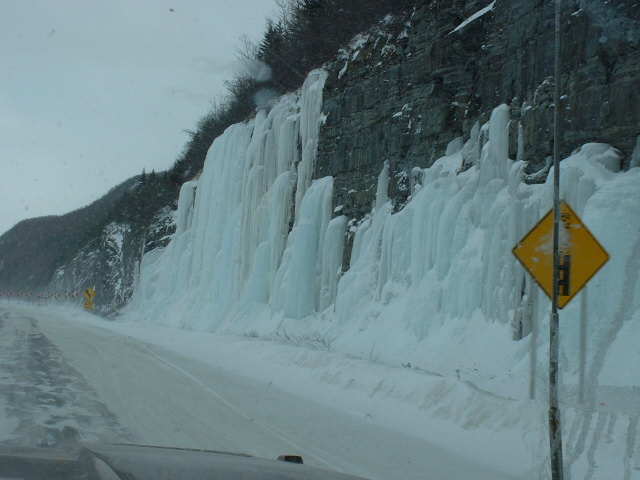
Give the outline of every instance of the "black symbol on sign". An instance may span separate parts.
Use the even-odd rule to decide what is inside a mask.
[[[560,263],[558,267],[558,296],[570,296],[570,262],[571,256],[567,254],[562,254],[564,255],[560,255]]]
[[[562,212],[560,216],[561,221],[566,225],[564,226],[570,226],[570,223],[572,219],[572,215],[570,213],[566,212]]]

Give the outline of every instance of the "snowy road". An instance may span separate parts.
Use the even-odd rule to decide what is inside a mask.
[[[115,417],[99,399],[96,394],[77,371],[68,365],[58,350],[38,329],[35,318],[0,308],[0,413],[0,440],[16,445],[50,446],[81,438],[92,440],[112,441],[129,438],[128,432],[119,425]]]
[[[47,385],[50,390],[58,390],[63,397],[72,398],[97,396],[98,400],[75,402],[87,411],[85,417],[111,420],[86,424],[80,430],[82,436],[112,437],[118,431],[124,440],[152,444],[238,451],[271,458],[283,453],[300,453],[308,464],[342,471],[375,479],[484,479],[506,478],[423,440],[371,424],[364,420],[293,395],[264,383],[259,383],[113,332],[73,320],[66,321],[41,315],[37,318],[20,317],[18,313],[2,306],[4,342],[8,343],[7,318],[16,332],[26,327],[31,335],[50,346],[46,357],[32,363],[37,371],[51,360],[75,379],[75,384],[68,381],[61,392],[59,386]],[[47,383],[60,376],[49,375]],[[6,417],[15,414],[15,410],[5,412]],[[6,385],[0,394],[7,397]]]

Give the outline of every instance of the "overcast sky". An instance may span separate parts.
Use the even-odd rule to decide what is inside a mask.
[[[257,42],[261,39],[267,17],[275,12],[275,0],[0,0],[0,224],[0,235],[22,219],[38,216],[65,213],[90,203],[124,180],[146,169],[165,170],[176,160],[188,137],[183,130],[192,129],[224,88],[221,83],[237,70],[236,53],[242,33]]]

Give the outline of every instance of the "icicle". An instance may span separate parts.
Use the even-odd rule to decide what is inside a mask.
[[[334,302],[342,263],[344,246],[344,241],[347,223],[347,216],[340,216],[331,220],[328,224],[322,245],[322,265],[320,271],[321,275],[319,297],[319,311],[326,309]]]
[[[321,269],[325,263],[328,269],[332,262],[331,258],[323,262],[322,254],[324,250],[331,253],[333,248],[323,249],[326,231],[331,218],[331,209],[333,189],[333,177],[325,177],[314,182],[307,192],[302,201],[298,220],[290,235],[280,268],[276,276],[276,282],[277,287],[270,302],[274,306],[286,316],[292,318],[302,318],[317,311],[320,286]]]
[[[524,133],[523,126],[521,122],[518,122],[518,137],[517,152],[516,161],[520,162],[524,160]]]
[[[193,207],[197,185],[197,181],[190,181],[183,184],[180,190],[177,212],[176,235],[179,235],[186,231],[190,226],[192,219]]]
[[[489,123],[490,139],[482,153],[481,162],[481,181],[488,181],[489,179],[496,178],[506,180],[509,166],[507,166],[509,141],[508,126],[510,118],[508,106],[503,104],[495,108],[492,112]]]
[[[480,159],[480,127],[479,122],[476,121],[473,126],[470,132],[470,137],[465,143],[461,152],[463,169],[466,169],[478,163]]]
[[[297,186],[295,200],[296,222],[298,218],[302,200],[310,184],[313,172],[318,140],[322,102],[322,91],[326,79],[328,75],[326,71],[322,70],[314,70],[308,76],[303,85],[300,112],[300,137],[302,148],[301,160],[298,165],[297,170]]]
[[[388,193],[389,177],[389,162],[385,160],[383,168],[378,178],[376,194],[375,207],[378,211],[381,207],[383,205],[389,201]]]

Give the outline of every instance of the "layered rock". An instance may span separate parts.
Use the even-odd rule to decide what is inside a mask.
[[[321,131],[315,177],[335,176],[335,206],[350,218],[360,219],[371,209],[378,174],[387,160],[390,167],[390,194],[398,206],[403,205],[409,193],[408,181],[412,167],[427,167],[445,153],[449,142],[466,140],[472,135],[474,126],[483,124],[494,107],[503,103],[510,105],[511,114],[509,155],[514,160],[518,155],[518,135],[530,182],[543,181],[552,151],[554,64],[554,11],[553,2],[525,0],[456,0],[444,2],[423,2],[406,18],[387,19],[382,24],[357,38],[332,68],[325,87],[323,110],[328,117]],[[565,3],[562,17],[563,39],[562,59],[563,123],[564,138],[561,148],[564,157],[584,142],[595,141],[611,144],[622,152],[623,167],[629,167],[640,128],[640,8],[634,1],[608,2],[578,0]]]

